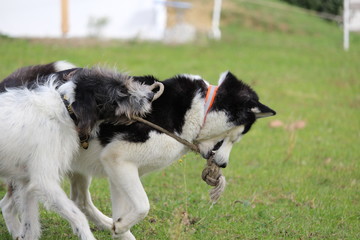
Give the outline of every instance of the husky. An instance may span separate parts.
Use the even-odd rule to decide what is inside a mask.
[[[141,176],[160,169],[167,167],[189,151],[188,147],[180,143],[173,138],[140,122],[132,122],[128,124],[118,124],[110,122],[103,122],[97,126],[95,133],[90,137],[88,149],[79,149],[79,153],[71,163],[71,171],[69,175],[71,186],[71,198],[90,220],[100,227],[111,230],[114,238],[130,240],[135,239],[130,228],[146,217],[150,208],[149,200],[141,182]],[[212,157],[216,165],[225,169],[229,162],[229,156],[233,145],[241,139],[251,128],[257,119],[276,115],[275,111],[260,102],[258,96],[254,90],[230,72],[222,73],[216,87],[210,84],[198,75],[183,74],[174,76],[161,82],[164,87],[162,95],[152,103],[151,112],[145,115],[145,119],[198,146],[201,154],[205,159]],[[112,218],[105,216],[92,204],[89,188],[92,177],[105,177],[109,178],[112,206]],[[20,232],[14,195],[17,190],[16,186],[11,188],[0,204],[9,231],[13,233]],[[152,85],[160,81],[152,76],[133,76],[134,80],[147,85]],[[22,85],[27,81],[23,79]]]

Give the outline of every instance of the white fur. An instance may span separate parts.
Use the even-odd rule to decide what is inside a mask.
[[[260,113],[261,113],[260,109],[257,107],[253,107],[255,108],[251,108],[251,111],[255,113],[255,114]]]
[[[223,111],[212,111],[207,114],[206,120],[198,136],[197,141],[200,142],[206,140],[210,138],[213,138],[223,134],[225,132],[234,127],[234,125],[233,124],[228,122],[228,118],[225,112]]]
[[[15,177],[21,179],[28,179],[30,173],[36,176],[45,170],[54,172],[56,176],[65,172],[69,169],[69,164],[77,148],[77,134],[74,128],[74,124],[68,114],[60,97],[54,86],[44,86],[32,91],[25,89],[16,89],[0,94],[0,153],[1,151],[0,174],[3,177]],[[43,158],[53,155],[58,156],[64,155],[64,160],[59,163],[55,162],[47,161],[42,165]],[[31,154],[34,162],[28,163],[29,154]],[[39,149],[36,144],[44,147]],[[34,134],[36,128],[39,134]],[[65,139],[69,136],[68,140]]]
[[[7,199],[12,195],[7,194],[0,204],[5,216],[13,213],[12,207],[16,205],[20,213],[21,225],[16,216],[5,222],[10,232],[20,239],[38,239],[40,235],[40,227],[38,219],[38,201],[42,200],[47,207],[56,211],[70,222],[74,230],[81,239],[94,239],[84,215],[66,195],[60,187],[60,181],[63,175],[70,170],[70,165],[78,150],[78,136],[75,126],[66,109],[55,85],[51,82],[33,90],[25,89],[10,89],[6,92],[0,94],[0,176],[14,187],[13,198],[16,203],[9,203]]]
[[[215,162],[220,166],[228,163],[230,154],[233,144],[241,139],[241,135],[244,130],[244,126],[235,126],[229,123],[228,124],[226,113],[222,112],[213,111],[208,114],[206,121],[203,127],[200,132],[199,136],[196,141],[197,141],[201,152],[204,157],[208,157],[212,149],[216,143],[222,140],[224,141],[220,149],[215,153],[214,158]]]
[[[193,80],[202,80],[203,78],[202,77],[198,75],[188,74],[181,74],[180,76]]]
[[[64,84],[63,84],[58,88],[58,92],[66,98],[69,102],[69,104],[72,104],[75,100],[75,91],[74,93],[75,86],[74,82],[70,81],[69,81]]]
[[[63,71],[69,69],[76,68],[76,66],[71,63],[70,63],[66,61],[58,61],[54,63],[55,72],[58,72]]]

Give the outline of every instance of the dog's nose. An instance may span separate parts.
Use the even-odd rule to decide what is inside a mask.
[[[216,163],[217,166],[221,168],[226,168],[227,164],[228,163],[224,163],[220,165],[219,165]]]

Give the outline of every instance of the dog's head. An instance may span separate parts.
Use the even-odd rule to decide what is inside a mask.
[[[140,116],[150,112],[151,108],[151,102],[160,96],[158,91],[162,88],[162,84],[156,81],[150,85],[141,83],[135,80],[131,77],[127,75],[97,67],[89,69],[85,68],[77,69],[69,75],[69,80],[59,88],[59,92],[67,95],[72,108],[78,120],[77,126],[80,133],[89,134],[89,133],[97,121],[102,120],[120,122],[126,122],[134,115]]]
[[[213,104],[206,118],[206,120],[197,140],[201,154],[206,158],[209,158],[211,154],[214,154],[214,160],[217,165],[224,168],[228,164],[230,152],[234,143],[239,141],[244,134],[248,132],[255,121],[259,118],[267,117],[275,115],[277,113],[268,107],[259,102],[259,98],[256,92],[229,72],[226,72],[221,75],[219,82],[219,87]]]

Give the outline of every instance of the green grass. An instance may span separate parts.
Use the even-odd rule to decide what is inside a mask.
[[[360,239],[360,35],[352,33],[350,51],[346,52],[342,50],[342,30],[336,24],[324,21],[299,9],[274,1],[269,6],[245,1],[235,0],[223,12],[223,39],[218,42],[203,39],[193,44],[178,46],[168,46],[156,43],[127,42],[105,42],[81,45],[66,41],[44,42],[6,38],[0,38],[0,79],[21,66],[65,59],[81,66],[89,66],[99,63],[107,64],[135,75],[153,74],[159,78],[164,79],[178,73],[190,73],[199,74],[215,85],[219,74],[228,69],[254,87],[263,102],[278,112],[276,117],[259,120],[242,141],[234,146],[229,165],[223,172],[228,182],[227,189],[218,203],[211,207],[208,196],[209,187],[201,180],[200,175],[206,161],[191,153],[165,170],[153,173],[142,179],[151,203],[150,214],[131,230],[138,239]],[[44,240],[57,239],[78,239],[72,234],[68,223],[53,213],[42,210],[41,218]],[[111,213],[110,197],[106,179],[95,179],[91,191],[96,205],[107,214]],[[269,128],[271,120],[281,120],[287,125],[299,120],[307,122],[305,128],[291,131],[280,128]],[[97,239],[111,239],[110,232],[93,229]],[[11,239],[1,218],[0,220],[0,239]],[[5,194],[5,189],[1,188],[1,194]],[[63,186],[68,189],[66,181]]]

